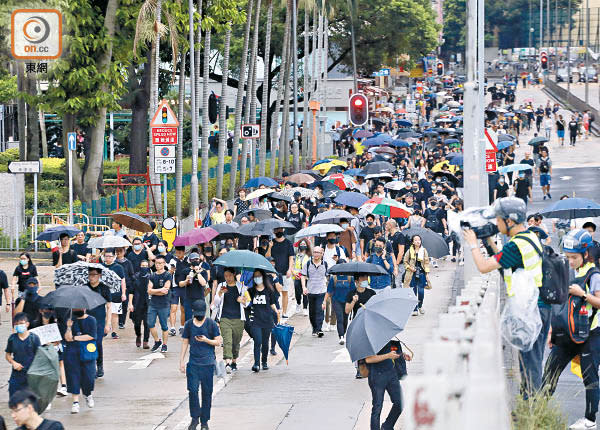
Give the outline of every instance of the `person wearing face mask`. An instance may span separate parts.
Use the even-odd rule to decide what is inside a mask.
[[[363,261],[365,261],[367,257],[367,246],[372,239],[374,239],[376,226],[375,221],[375,216],[372,214],[368,214],[365,216],[366,226],[362,226],[361,231],[359,236],[360,242],[360,249],[361,247]]]
[[[37,269],[31,260],[29,253],[22,252],[19,257],[19,265],[15,269],[13,273],[11,285],[12,285],[12,296],[13,302],[18,297],[24,296],[27,282],[30,278],[36,278],[37,280],[38,274]],[[17,291],[17,285],[18,287],[18,294]]]
[[[355,289],[354,281],[351,276],[341,274],[339,275],[330,275],[325,300],[330,299],[333,310],[336,316],[336,326],[340,345],[345,345],[345,335],[348,324],[348,314],[345,313],[345,304],[348,293]],[[342,259],[336,264],[344,264],[346,261]]]
[[[97,328],[96,320],[93,316],[87,315],[85,309],[72,309],[72,318],[67,319],[67,329],[64,336],[65,340],[64,362],[67,381],[67,391],[72,394],[72,406],[71,413],[75,414],[80,412],[79,397],[81,391],[84,394],[88,408],[93,408],[95,404],[92,394],[94,387],[96,372],[96,363],[94,359],[89,360],[81,355],[82,346],[81,343],[91,345],[95,343]],[[88,346],[84,345],[83,348],[90,350]]]
[[[513,185],[515,193],[515,197],[522,199],[527,206],[528,200],[532,198],[532,189],[531,185],[524,172],[520,171],[517,179],[515,180]]]
[[[387,251],[386,246],[387,241],[382,237],[376,239],[374,244],[373,253],[368,257],[366,262],[381,266],[387,273],[386,275],[376,276],[372,277],[370,287],[378,293],[391,286],[391,276],[394,270],[394,265],[392,257]]]
[[[28,387],[27,378],[27,371],[32,363],[38,348],[40,345],[40,340],[37,335],[29,332],[29,319],[25,313],[21,312],[14,315],[13,322],[16,333],[11,334],[8,339],[5,351],[5,357],[8,363],[12,366],[12,370],[10,378],[8,382],[9,395],[12,396],[15,392]]]
[[[420,235],[414,235],[411,240],[411,245],[404,257],[404,264],[406,271],[404,279],[404,287],[413,289],[415,295],[418,299],[418,303],[413,312],[413,316],[426,313],[422,307],[424,298],[424,291],[430,283],[429,278],[430,267],[429,262],[429,257],[427,251],[422,245],[422,241]]]
[[[115,262],[120,265],[123,269],[125,274],[126,294],[126,299],[123,303],[122,308],[122,313],[118,316],[119,329],[124,329],[125,324],[128,310],[128,298],[129,292],[133,287],[133,277],[135,273],[134,270],[133,265],[130,260],[125,257],[125,248],[115,248],[116,256]]]
[[[354,277],[354,289],[348,292],[346,298],[344,311],[349,317],[351,313],[353,319],[359,310],[367,303],[370,298],[377,294],[370,288],[368,275],[364,274],[356,274]],[[362,377],[357,366],[355,379],[361,379]]]
[[[494,188],[494,194],[493,199],[495,200],[499,198],[509,197],[508,196],[509,185],[507,184],[505,179],[503,175],[500,175],[496,184]]]
[[[109,287],[104,284],[101,280],[102,271],[97,268],[89,268],[88,273],[88,287],[107,301],[106,303],[88,311],[88,314],[94,317],[96,321],[97,333],[94,335],[98,352],[98,356],[96,360],[97,369],[96,373],[96,377],[104,377],[103,360],[103,337],[107,335],[110,331],[110,323],[112,318],[111,293]]]
[[[193,318],[185,322],[182,338],[182,345],[179,363],[180,371],[186,375],[189,398],[189,406],[191,421],[187,430],[196,430],[199,423],[202,430],[208,430],[208,423],[210,417],[213,389],[213,377],[216,364],[215,348],[223,343],[223,338],[216,322],[207,316],[207,306],[205,300],[197,300],[192,303]],[[189,359],[186,365],[185,359],[189,348]],[[201,389],[201,404],[199,396],[199,389]]]
[[[210,293],[210,289],[208,287],[209,276],[207,271],[202,267],[200,255],[196,253],[191,253],[188,258],[190,265],[185,274],[186,276],[186,284],[184,284],[185,292],[184,308],[185,308],[186,321],[192,317],[192,311],[191,307],[192,303],[199,299],[204,299]]]
[[[174,278],[170,296],[170,309],[169,322],[171,328],[176,328],[177,314],[178,306],[180,310],[180,318],[179,335],[182,334],[185,321],[186,321],[184,308],[185,292],[185,288],[179,285],[183,282],[186,282],[187,271],[186,270],[189,266],[189,262],[185,254],[185,246],[175,246],[174,257],[171,261],[171,268],[170,272],[173,273]]]
[[[255,270],[253,274],[253,287],[247,290],[250,297],[250,309],[249,322],[254,344],[254,364],[252,368],[252,372],[259,372],[261,363],[263,370],[268,370],[268,363],[267,363],[271,330],[279,319],[279,313],[275,304],[277,300],[270,278],[261,270]]]
[[[301,239],[298,244],[298,251],[294,257],[294,261],[292,270],[292,274],[294,279],[294,283],[295,297],[297,305],[296,309],[296,313],[302,312],[306,317],[308,314],[308,300],[307,296],[303,294],[301,279],[302,269],[308,260],[309,261],[312,255],[310,244],[307,239]]]
[[[130,316],[133,321],[136,338],[136,347],[143,347],[143,349],[149,349],[149,336],[150,334],[147,317],[148,309],[148,295],[147,291],[149,279],[151,275],[148,260],[142,260],[139,272],[135,274],[133,280],[134,286],[133,290],[129,291],[129,308]],[[142,339],[142,323],[144,327]]]
[[[155,257],[154,253],[144,243],[140,238],[137,237],[133,239],[132,245],[133,244],[132,248],[127,252],[126,257],[132,263],[133,267],[135,273],[139,272],[140,264],[142,260],[146,260],[152,262]]]
[[[284,237],[284,228],[277,228],[273,230],[275,236],[265,256],[268,257],[273,257],[275,261],[275,268],[282,277],[283,279],[283,288],[281,293],[282,313],[282,319],[288,319],[287,312],[289,297],[289,292],[292,287],[292,272],[294,252],[292,241]]]
[[[119,316],[123,311],[123,304],[127,298],[127,290],[125,270],[123,268],[116,260],[115,250],[112,248],[107,248],[104,252],[102,265],[108,269],[116,273],[121,279],[121,290],[111,294],[111,300],[113,304],[111,310],[111,316],[110,320],[112,328],[112,333],[111,335],[112,339],[118,339],[119,337],[115,330],[119,322]]]
[[[28,317],[29,321],[34,321],[39,313],[39,309],[41,296],[38,295],[39,284],[36,278],[29,278],[27,282],[26,290],[24,295],[16,300],[15,305],[15,313],[24,312]]]
[[[147,232],[143,235],[142,240],[142,241],[147,249],[149,249],[152,253],[156,252],[158,246],[159,240],[157,236],[154,232],[156,228],[156,222],[152,221],[149,222],[150,226],[152,230],[151,232]]]

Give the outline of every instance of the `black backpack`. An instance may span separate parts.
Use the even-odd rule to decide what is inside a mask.
[[[442,231],[442,224],[440,220],[437,215],[438,213],[436,209],[435,211],[430,209],[428,215],[426,219],[425,228],[427,228],[437,233],[441,233]]]
[[[567,260],[553,251],[551,247],[546,246],[543,251],[539,249],[537,245],[528,237],[524,235],[522,236],[517,235],[516,237],[525,240],[530,243],[542,259],[542,268],[543,276],[542,285],[539,290],[539,296],[545,303],[552,304],[562,304],[566,302],[568,297],[569,275],[569,266]]]
[[[547,160],[540,160],[540,172],[543,173],[548,173],[549,171],[549,164]]]

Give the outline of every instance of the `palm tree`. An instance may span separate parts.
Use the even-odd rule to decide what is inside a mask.
[[[185,75],[186,63],[186,53],[181,51],[180,56],[179,87],[178,96],[178,122],[179,120],[176,162],[176,186],[175,190],[176,212],[177,219],[182,219],[182,184],[183,156],[183,127],[185,108],[184,110],[185,96],[185,85],[186,79]]]
[[[270,88],[269,86],[270,64],[271,66],[270,57],[271,33],[273,9],[273,0],[268,0],[267,22],[265,38],[264,59],[263,87],[262,91],[261,112],[261,143],[259,153],[259,176],[265,176],[266,164],[267,130],[269,99]]]
[[[254,30],[252,50],[252,57],[253,59],[251,64],[254,65],[251,76],[250,107],[250,122],[255,124],[257,115],[256,114],[257,100],[256,96],[257,86],[257,72],[258,50],[260,19],[260,12],[261,0],[258,0],[255,16]],[[255,174],[256,156],[256,140],[252,138],[251,143],[250,172],[249,177],[253,178]]]
[[[209,71],[210,61],[211,39],[211,29],[209,25],[205,30],[204,47],[203,70],[202,78],[203,76],[203,101],[202,124],[202,176],[202,200],[204,204],[208,205],[209,201],[208,187],[209,179],[209,145],[208,141],[210,124],[208,112],[209,108]],[[211,4],[211,0],[207,0],[207,12],[209,11]]]
[[[200,70],[200,63],[201,35],[202,31],[201,27],[203,0],[198,0],[197,8],[199,17],[197,33],[194,35],[195,30],[193,20],[193,0],[189,0],[190,10],[190,62],[191,96],[192,100],[191,107],[192,133],[192,168],[190,188],[190,214],[195,214],[199,206],[198,183],[198,165],[199,139],[197,121],[200,102],[200,88],[199,84]],[[195,43],[194,36],[196,37]]]
[[[311,135],[312,123],[308,105],[310,91],[309,86],[309,40],[310,36],[309,27],[309,17],[308,2],[305,0],[304,5],[304,47],[303,70],[303,119],[302,138],[303,150],[302,152],[304,165],[308,159],[309,149],[309,138]]]
[[[278,84],[278,91],[275,110],[275,117],[272,123],[272,139],[278,139],[277,135],[279,127],[280,103],[283,100],[287,97],[285,76],[285,72],[287,68],[289,53],[288,54],[290,41],[291,17],[290,8],[291,0],[286,0],[286,18],[284,30],[284,34]],[[281,175],[283,165],[285,156],[285,141],[283,141],[285,125],[284,118],[282,118],[282,131],[278,146],[279,150],[277,175]],[[275,152],[273,149],[275,145],[272,146],[271,176],[275,176]]]
[[[222,76],[223,76],[220,102],[219,107],[219,134],[218,157],[216,196],[222,199],[224,166],[224,158],[227,136],[227,123],[226,119],[227,111],[226,97],[227,97],[230,51],[230,44],[232,28],[232,23],[228,22],[226,25],[226,30],[224,38]]]
[[[291,54],[291,47],[288,47],[288,54],[286,60],[286,65],[284,73],[284,94],[283,103],[282,126],[280,152],[283,150],[284,158],[283,162],[278,167],[278,176],[282,175],[284,167],[287,171],[289,167],[290,147],[289,142],[290,138],[289,133],[289,119],[290,97]],[[291,44],[291,39],[290,37],[287,44]],[[291,6],[288,6],[288,10],[290,10]],[[291,24],[290,26],[290,33],[291,31]],[[291,1],[287,2],[291,4]]]
[[[235,111],[235,117],[234,134],[232,148],[232,159],[230,178],[229,198],[233,199],[235,193],[237,174],[237,168],[238,150],[240,135],[240,131],[242,116],[242,104],[246,80],[246,68],[248,56],[248,49],[250,34],[250,28],[252,20],[252,13],[254,0],[247,0],[246,22],[243,45],[242,56],[240,66],[240,74],[237,93]],[[242,160],[245,161],[244,152],[243,148]],[[242,171],[245,171],[245,164],[242,164]]]

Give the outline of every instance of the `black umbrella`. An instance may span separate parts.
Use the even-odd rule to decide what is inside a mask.
[[[84,309],[93,309],[101,305],[106,303],[106,300],[99,294],[87,288],[83,288],[79,286],[62,286],[55,291],[52,292],[46,303],[55,308]]]
[[[446,255],[449,255],[449,249],[447,244],[440,234],[436,233],[429,229],[425,228],[416,228],[410,228],[402,232],[408,237],[412,237],[416,235],[420,236],[422,241],[422,245],[427,251],[432,258],[440,258]]]
[[[274,229],[281,228],[293,228],[295,227],[292,223],[285,221],[273,218],[260,221],[256,223],[246,225],[239,228],[238,231],[240,234],[248,236],[254,236],[271,235]]]
[[[222,224],[214,224],[209,227],[213,229],[220,234],[213,239],[215,240],[228,239],[238,237],[240,234],[237,228],[230,224],[220,223]]]
[[[253,213],[257,221],[258,220],[262,220],[270,218],[272,218],[272,214],[270,211],[262,209],[251,209],[237,214],[234,220],[235,222],[240,223],[241,219],[244,217],[248,217],[249,213]]]
[[[271,194],[267,196],[267,199],[277,201],[284,201],[290,203],[292,203],[293,199],[280,193],[276,192],[275,193],[271,193]]]
[[[352,128],[347,128],[343,130],[340,135],[340,139],[342,140],[350,136],[351,136],[352,133],[354,129]]]
[[[321,182],[316,182],[312,184],[309,184],[308,187],[310,189],[314,189],[318,186],[319,186],[323,189],[323,193],[331,191],[336,191],[340,189],[336,185],[331,182],[327,181],[319,181]]]
[[[389,273],[381,266],[374,264],[370,263],[358,262],[351,262],[349,263],[337,264],[333,266],[328,270],[328,274],[332,275],[337,274],[351,275],[354,276],[361,274],[366,274],[371,276],[376,275],[388,275]]]
[[[433,176],[434,180],[438,177],[445,178],[449,181],[454,183],[455,185],[459,182],[458,178],[449,172],[440,171],[438,172],[433,173]]]
[[[66,234],[70,237],[74,236],[81,231],[81,230],[71,226],[64,226],[60,225],[62,226],[57,226],[49,228],[44,231],[37,236],[35,240],[40,241],[51,241],[58,240],[61,234]]]
[[[392,173],[396,171],[396,169],[394,165],[386,161],[379,161],[377,162],[373,162],[369,163],[363,168],[363,172],[366,175],[373,174],[388,173]]]

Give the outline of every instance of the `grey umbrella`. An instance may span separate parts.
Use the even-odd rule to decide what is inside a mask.
[[[340,233],[345,230],[337,224],[314,224],[302,229],[298,231],[295,235],[295,240],[307,237],[317,236],[331,232]]]
[[[403,232],[406,236],[411,238],[416,235],[420,236],[422,241],[422,245],[427,251],[430,257],[435,258],[440,258],[449,254],[449,249],[448,245],[441,235],[429,229],[416,227],[414,228],[409,228]]]
[[[347,346],[352,362],[377,354],[394,336],[403,330],[417,302],[416,298],[411,289],[398,288],[400,289],[388,289],[374,296],[362,307],[349,325],[346,336]]]
[[[376,264],[360,262],[350,262],[346,263],[337,264],[333,266],[328,270],[328,274],[334,275],[337,274],[342,274],[355,276],[361,274],[366,274],[371,276],[384,275],[390,274],[381,266]]]
[[[343,210],[335,209],[331,210],[325,211],[316,215],[313,220],[311,224],[328,224],[339,223],[342,219],[350,220],[356,217],[348,212]]]
[[[233,221],[239,224],[240,223],[242,218],[244,217],[248,217],[248,213],[253,213],[256,219],[258,220],[262,220],[270,218],[272,218],[272,214],[269,210],[259,209],[250,209],[248,210],[237,214]]]
[[[295,227],[292,223],[274,218],[270,218],[254,223],[243,226],[238,229],[238,232],[243,235],[252,236],[271,235],[274,229],[279,228],[293,228]]]

